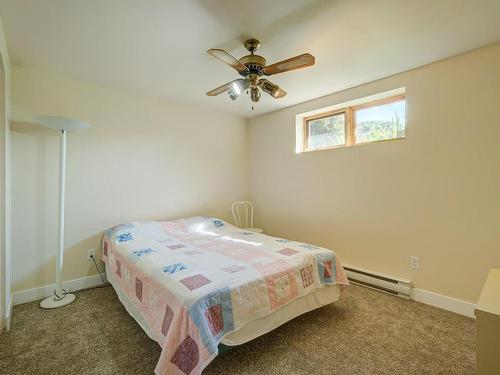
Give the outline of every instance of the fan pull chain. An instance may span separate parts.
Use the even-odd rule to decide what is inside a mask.
[[[253,112],[254,108],[253,103],[251,109]],[[246,94],[249,95],[249,90],[248,91],[247,89]]]

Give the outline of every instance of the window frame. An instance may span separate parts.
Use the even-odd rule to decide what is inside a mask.
[[[322,150],[326,149],[335,148],[346,147],[349,141],[348,138],[348,114],[346,108],[326,112],[312,116],[305,117],[303,120],[304,126],[304,132],[303,130],[304,138],[304,147],[305,151],[309,151]],[[345,140],[344,144],[337,145],[333,146],[328,146],[311,149],[309,147],[309,122],[325,118],[332,117],[340,114],[344,114],[344,118],[345,120],[344,124]]]
[[[356,112],[359,110],[396,102],[401,101],[406,101],[406,94],[404,93],[380,99],[376,99],[368,102],[355,105],[348,106],[338,109],[309,116],[303,118],[303,151],[307,152],[348,147],[391,141],[406,139],[406,118],[405,121],[405,136],[387,139],[362,142],[356,142]],[[320,147],[311,149],[309,146],[309,122],[316,120],[333,116],[341,113],[345,113],[345,144],[340,145]]]

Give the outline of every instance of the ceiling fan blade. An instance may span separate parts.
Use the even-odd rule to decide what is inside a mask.
[[[248,80],[244,79],[240,78],[242,79],[237,79],[227,83],[212,90],[206,93],[206,95],[211,96],[216,96],[222,93],[231,89],[235,89],[236,87],[241,91],[239,92],[246,90],[249,86],[250,84]],[[238,92],[236,96],[240,94]]]
[[[306,67],[314,65],[315,61],[315,57],[308,53],[304,53],[306,54],[299,55],[286,60],[281,61],[267,66],[263,68],[264,75],[271,75],[275,74],[289,71]]]
[[[277,85],[262,77],[259,81],[258,85],[260,86],[262,90],[275,98],[280,98],[284,97],[287,93],[287,92],[283,90]]]
[[[237,59],[224,50],[222,49],[208,49],[207,53],[227,64],[236,70],[240,73],[244,73],[244,72],[248,71],[248,68]]]

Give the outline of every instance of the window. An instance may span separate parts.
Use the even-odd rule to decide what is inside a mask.
[[[307,149],[317,149],[340,146],[346,144],[346,120],[345,111],[321,116],[317,118],[309,119],[306,124],[307,124],[305,131],[307,142]]]
[[[404,138],[405,136],[405,101],[404,97],[398,97],[396,98],[391,98],[377,102],[358,106],[353,109],[353,114],[354,118],[353,123],[355,127],[355,143],[362,143]]]
[[[303,151],[311,151],[330,148],[349,146],[374,142],[406,138],[405,120],[406,116],[405,107],[405,94],[400,95],[349,106],[333,111],[303,118],[303,132],[304,138]]]

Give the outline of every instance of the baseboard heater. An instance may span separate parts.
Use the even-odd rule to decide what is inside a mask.
[[[412,284],[410,280],[395,277],[349,265],[343,265],[350,282],[368,287],[387,293],[407,299],[409,299],[411,294]]]

